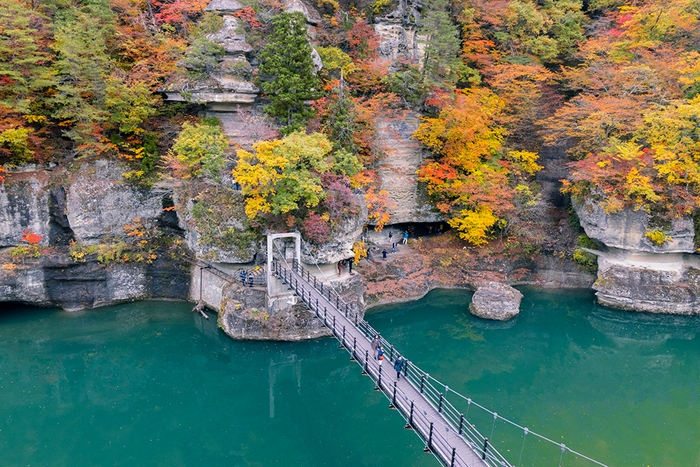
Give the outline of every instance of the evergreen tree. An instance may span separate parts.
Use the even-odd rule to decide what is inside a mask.
[[[273,31],[269,41],[260,53],[260,73],[272,79],[260,82],[262,89],[269,96],[270,102],[265,111],[270,115],[277,118],[287,126],[284,132],[289,133],[302,127],[313,115],[313,110],[306,102],[320,97],[320,83],[313,70],[312,50],[306,37],[307,29],[305,16],[300,12],[286,13],[278,14],[272,21]]]
[[[334,90],[330,105],[328,118],[324,126],[326,130],[331,136],[337,149],[343,149],[355,154],[357,150],[354,138],[354,133],[358,130],[356,122],[357,114],[350,99],[346,94],[345,86],[345,82],[341,74],[340,86]]]
[[[460,41],[457,27],[452,21],[447,10],[448,4],[447,0],[426,0],[424,7],[425,14],[420,23],[419,36],[419,41],[425,45],[423,61],[423,76],[426,84],[437,86],[446,86],[451,88],[458,81],[461,62],[458,55],[460,48]]]

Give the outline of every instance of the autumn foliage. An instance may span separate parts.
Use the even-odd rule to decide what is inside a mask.
[[[503,110],[504,102],[498,97],[484,88],[459,92],[453,99],[444,101],[444,106],[437,117],[424,118],[414,137],[433,150],[438,156],[434,161],[426,163],[418,171],[419,179],[427,184],[428,190],[439,210],[449,216],[449,224],[458,230],[462,238],[476,245],[484,244],[493,228],[514,209],[514,182],[533,174],[540,168],[536,163],[536,154],[521,151],[510,154],[510,159],[504,154],[503,147],[505,129],[496,123]]]

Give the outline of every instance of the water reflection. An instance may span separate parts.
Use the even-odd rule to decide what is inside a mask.
[[[666,341],[670,339],[694,340],[700,330],[700,317],[694,316],[661,315],[648,313],[628,312],[608,309],[597,305],[587,318],[593,327],[609,338],[621,343],[628,339],[640,342],[655,343]]]

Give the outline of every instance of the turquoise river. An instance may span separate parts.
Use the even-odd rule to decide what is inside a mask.
[[[0,303],[0,466],[432,466],[439,465],[412,431],[404,429],[402,416],[388,408],[388,401],[332,338],[300,343],[234,342],[217,329],[215,315],[208,321],[191,311],[192,304],[176,302],[143,302],[77,313]],[[507,324],[482,321],[468,314],[469,291],[436,291],[419,301],[372,310],[367,320],[412,361],[446,385],[503,416],[612,467],[700,467],[700,317],[678,317],[618,312],[596,306],[592,292],[523,289],[522,313]],[[470,421],[492,439],[514,465],[541,467],[588,465],[536,438],[471,406]],[[548,461],[533,460],[547,451]]]

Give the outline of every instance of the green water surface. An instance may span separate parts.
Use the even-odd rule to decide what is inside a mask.
[[[216,328],[215,315],[208,321],[191,312],[191,303],[144,302],[78,313],[0,305],[0,466],[40,465],[179,466],[438,466],[436,459],[422,452],[422,444],[388,403],[332,338],[300,343],[235,342]],[[373,310],[367,320],[414,362],[441,381],[501,415],[611,466],[700,466],[700,347],[698,340],[700,319],[623,313],[596,307],[591,292],[525,290],[521,316],[507,323],[486,322],[466,314],[469,292],[439,290],[416,302]],[[470,420],[496,444],[512,462],[535,466],[558,465],[559,448],[550,449],[529,435],[522,444],[522,431],[470,407]],[[567,452],[562,460],[564,466],[583,466]],[[535,459],[546,452],[546,463]]]

